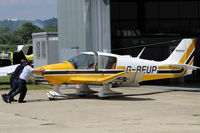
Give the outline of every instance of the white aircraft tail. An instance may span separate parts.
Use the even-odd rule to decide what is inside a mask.
[[[183,39],[178,45],[169,57],[165,60],[167,63],[176,64],[182,64],[193,65],[194,60],[194,56],[195,46],[196,40],[194,39]]]
[[[187,72],[186,75],[188,74],[191,74],[192,72],[192,70],[197,69],[197,67],[193,67],[194,60],[194,56],[195,46],[196,40],[194,39],[183,39],[178,45],[172,53],[164,62],[170,66],[178,67],[178,66],[183,68],[183,66],[189,70]]]

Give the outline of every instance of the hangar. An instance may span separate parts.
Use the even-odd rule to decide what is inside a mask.
[[[120,54],[128,54],[136,56],[145,45],[146,49],[142,57],[143,58],[155,60],[162,60],[168,57],[180,40],[182,38],[189,38],[187,37],[198,38],[200,31],[200,2],[196,0],[58,0],[58,22],[59,50],[59,60],[62,61],[74,54],[84,51],[105,51]],[[200,57],[199,46],[199,42],[197,40],[194,65],[200,66]],[[200,81],[199,71],[195,71],[191,77],[185,79],[192,81]]]

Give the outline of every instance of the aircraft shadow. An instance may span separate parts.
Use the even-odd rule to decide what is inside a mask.
[[[119,96],[113,97],[109,97],[109,100],[126,100],[124,101],[129,100],[133,99],[131,100],[133,101],[139,101],[150,100],[154,100],[156,99],[148,98],[136,98],[133,96],[141,96],[150,95],[154,95],[164,93],[168,93],[172,92],[172,90],[168,90],[166,91],[159,91],[147,93],[135,94],[126,94]]]
[[[100,98],[96,95],[84,96],[78,96],[75,94],[65,94],[69,96],[68,98],[61,98],[53,100],[45,99],[39,99],[25,100],[29,103],[34,102],[42,102],[51,101],[53,102],[63,100],[69,100],[84,99],[103,100],[124,101],[146,101],[155,100],[157,99],[150,98],[134,97],[135,96],[145,96],[150,95],[148,96],[159,94],[175,92],[200,92],[200,90],[191,90],[183,89],[185,90],[174,89],[170,89],[172,90],[159,91],[146,93],[136,94],[126,94],[117,96],[113,96],[104,98]]]
[[[190,90],[184,89],[181,90],[177,89],[173,89],[170,91],[172,91],[176,92],[174,91],[179,92],[200,92],[200,88],[199,90],[192,90],[188,89]]]
[[[33,99],[29,100],[26,100],[27,103],[40,102],[51,101],[48,99]]]
[[[113,96],[109,97],[101,98],[96,95],[90,95],[92,96],[88,96],[73,98],[76,99],[84,99],[99,100],[111,100],[126,101],[141,101],[150,100],[154,100],[156,99],[148,98],[143,98],[129,97],[123,95],[117,96]]]
[[[27,103],[42,102],[48,102],[46,101],[50,102],[54,102],[62,100],[71,100],[84,99],[99,100],[110,100],[125,101],[143,101],[154,100],[156,99],[148,98],[138,98],[134,97],[122,96],[116,96],[104,98],[100,98],[96,95],[80,97],[81,96],[77,96],[70,94],[71,97],[69,98],[61,98],[53,100],[45,99],[36,99],[26,100]]]
[[[130,97],[122,96],[120,97],[115,97],[105,98],[105,100],[119,101],[147,101],[154,100],[156,99],[148,98],[140,98]]]

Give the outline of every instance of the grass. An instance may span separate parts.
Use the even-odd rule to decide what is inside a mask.
[[[0,91],[3,90],[9,90],[10,88],[10,83],[9,85],[10,79],[10,75],[9,75],[5,77],[0,77]],[[27,84],[27,89],[30,90],[41,90],[41,88],[36,85],[32,84]],[[44,87],[46,89],[51,89],[51,87],[46,85],[41,86]]]
[[[0,77],[0,84],[5,83],[9,83],[10,79],[10,75],[6,76]]]
[[[0,90],[5,90],[10,89],[9,81],[10,79],[10,75],[6,76],[0,77]]]
[[[194,117],[200,117],[200,114],[193,114]]]

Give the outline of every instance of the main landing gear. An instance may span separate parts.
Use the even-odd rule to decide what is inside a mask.
[[[81,84],[80,86],[79,84],[77,88],[76,86],[76,96],[81,96],[81,97],[85,96],[89,96],[96,95],[97,92],[97,96],[102,98],[106,98],[116,96],[121,96],[122,94],[122,93],[114,91],[113,92],[110,88],[110,85],[108,84],[104,84],[102,88],[99,92],[91,90],[88,85],[85,85]],[[70,95],[72,94],[64,94],[59,91],[60,87],[59,85],[54,85],[53,90],[47,93],[47,95],[49,99],[50,100],[63,99],[68,98],[66,99],[74,98]]]
[[[110,88],[110,85],[108,84],[104,84],[102,90],[99,91],[98,96],[102,98],[113,97],[114,96],[118,96],[122,95],[122,93],[114,91],[113,92]]]

